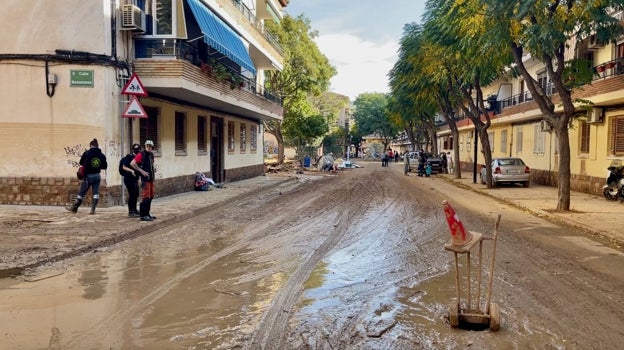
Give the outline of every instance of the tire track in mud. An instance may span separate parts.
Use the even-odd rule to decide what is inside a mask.
[[[331,197],[335,201],[333,206],[341,209],[331,231],[326,239],[315,250],[292,274],[286,283],[274,297],[270,307],[265,311],[249,344],[244,347],[250,349],[281,349],[285,347],[286,331],[291,312],[299,300],[303,289],[303,285],[317,265],[342,239],[355,216],[366,210],[366,205],[371,198],[372,192],[369,186],[376,187],[374,183],[369,180],[365,183],[360,178],[356,178],[353,183],[342,178],[338,187],[341,188],[339,196],[334,193]],[[355,190],[362,190],[357,192],[357,202],[353,202]],[[323,223],[321,221],[318,225],[322,227]]]
[[[308,259],[300,265],[276,296],[270,308],[266,311],[252,340],[245,348],[252,349],[278,349],[291,347],[292,332],[298,332],[297,327],[288,330],[288,325],[297,304],[301,299],[304,283],[318,264],[334,250],[351,245],[361,237],[369,235],[384,227],[395,228],[406,223],[396,219],[406,216],[411,218],[416,216],[418,207],[408,204],[420,202],[412,192],[403,190],[404,181],[397,181],[396,175],[375,171],[353,179],[353,183],[346,186],[334,184],[334,188],[346,188],[343,192],[338,207],[342,209],[338,223],[333,231]],[[344,334],[340,338],[348,338],[352,336],[352,330],[361,326],[359,317],[352,317],[332,331]],[[405,243],[405,230],[394,235],[389,235],[383,243],[391,251]],[[372,224],[363,227],[353,222],[365,216],[372,216]],[[316,341],[322,344],[325,337]],[[326,335],[332,332],[320,332]],[[338,342],[344,345],[344,340]],[[359,248],[370,249],[365,247],[359,246]]]

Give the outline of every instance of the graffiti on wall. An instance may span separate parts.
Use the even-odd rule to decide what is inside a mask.
[[[264,151],[265,155],[269,155],[278,154],[278,145],[276,142],[270,141],[264,141]]]
[[[79,168],[79,162],[80,158],[82,155],[88,148],[87,146],[80,144],[76,144],[78,145],[68,146],[64,147],[65,154],[67,159],[66,163],[75,168]]]

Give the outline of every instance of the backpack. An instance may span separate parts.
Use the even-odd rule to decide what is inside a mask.
[[[119,174],[122,176],[127,176],[130,174],[125,170],[123,168],[124,165],[128,167],[129,167],[130,163],[134,157],[134,154],[129,154],[124,157],[120,159],[119,164],[118,171],[119,169]]]

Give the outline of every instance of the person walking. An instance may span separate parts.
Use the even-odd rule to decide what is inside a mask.
[[[454,174],[454,164],[453,155],[451,152],[447,152],[447,156],[448,164],[449,174]]]
[[[99,147],[98,141],[94,138],[90,143],[90,148],[83,153],[78,163],[85,166],[85,176],[82,180],[79,191],[75,201],[72,206],[65,208],[72,213],[77,213],[78,208],[80,207],[89,188],[92,190],[91,215],[95,215],[95,210],[99,200],[99,189],[101,181],[100,170],[106,170],[108,165],[106,158]]]
[[[140,144],[136,143],[132,145],[131,152],[122,159],[120,172],[123,177],[124,184],[128,192],[128,200],[127,204],[128,208],[128,217],[140,217],[139,211],[137,209],[137,205],[139,193],[139,174],[131,165],[132,161],[141,150]]]
[[[141,201],[139,205],[139,215],[141,221],[153,221],[157,217],[150,215],[151,207],[151,203],[154,197],[155,188],[154,187],[154,176],[155,174],[153,148],[154,150],[154,144],[152,140],[145,140],[144,150],[138,153],[131,162],[131,167],[137,171],[141,179]]]

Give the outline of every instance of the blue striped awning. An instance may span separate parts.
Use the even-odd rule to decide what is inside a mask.
[[[252,61],[239,35],[209,9],[198,0],[188,0],[191,9],[197,21],[204,36],[204,41],[209,45],[235,62],[245,69],[256,75],[256,70]]]

